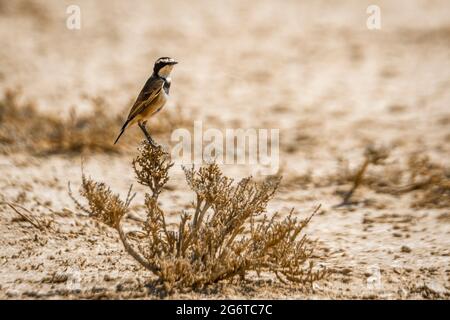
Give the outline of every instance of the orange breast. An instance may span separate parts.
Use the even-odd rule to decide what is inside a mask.
[[[151,105],[147,106],[143,112],[141,114],[141,118],[144,119],[148,119],[163,107],[167,100],[166,95],[163,93],[161,93],[156,100],[152,101]]]

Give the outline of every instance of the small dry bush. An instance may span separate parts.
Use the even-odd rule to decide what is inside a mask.
[[[19,104],[18,100],[19,96],[19,91],[8,90],[0,102],[0,153],[7,153],[22,151],[27,151],[36,155],[63,154],[78,154],[87,151],[91,152],[118,153],[126,144],[112,145],[124,120],[124,115],[111,115],[107,112],[110,108],[102,98],[92,98],[93,112],[86,115],[77,115],[74,109],[71,110],[69,117],[65,118],[38,111],[34,105],[30,103]],[[167,133],[174,128],[184,126],[187,122],[179,112],[165,112],[160,115],[158,122],[153,123],[150,132],[158,136]],[[136,130],[128,130],[126,136],[136,139],[140,132]]]
[[[22,105],[18,104],[18,91],[7,91],[4,98],[0,103],[0,150],[5,153],[20,151],[27,151],[34,154],[43,155],[58,153],[79,153],[87,150],[102,152],[117,152],[118,148],[114,148],[110,141],[114,141],[114,128],[119,127],[118,121],[105,115],[103,106],[100,101],[96,101],[94,114],[78,117],[73,110],[67,120],[50,114],[38,111],[33,104],[27,103]]]
[[[352,183],[351,189],[345,192],[341,192],[343,199],[341,203],[335,206],[336,207],[344,206],[359,203],[352,200],[352,196],[360,186],[367,183],[366,173],[368,170],[370,165],[375,166],[383,165],[385,160],[389,157],[389,150],[383,147],[370,145],[365,149],[364,156],[364,160],[354,173],[349,170],[348,163],[341,161],[340,164],[345,164],[341,170],[338,170],[338,173],[328,178],[327,181],[335,184],[342,184],[350,182]]]
[[[383,167],[383,170],[377,173],[373,173],[366,178],[366,183],[369,187],[378,192],[398,196],[412,192],[413,198],[411,205],[412,208],[450,208],[450,168],[434,162],[426,155],[417,153],[413,153],[400,164]]]
[[[347,166],[343,166],[335,177],[335,183],[338,184],[353,182],[353,186],[349,192],[345,194],[344,203],[348,202],[351,196],[358,186],[364,185],[380,193],[384,193],[399,196],[408,193],[413,193],[413,201],[410,203],[412,208],[450,208],[450,168],[432,161],[429,156],[415,152],[398,164],[387,164],[383,161],[388,157],[388,151],[381,149],[367,149],[364,162],[355,173],[351,172]],[[380,165],[378,171],[368,171],[369,164]]]
[[[364,150],[362,163],[354,170],[350,169],[348,160],[344,158],[338,158],[338,168],[337,172],[325,178],[324,183],[325,186],[332,185],[342,185],[350,183],[358,185],[366,185],[370,184],[370,178],[367,174],[370,168],[376,166],[382,166],[385,164],[385,160],[389,157],[390,150],[386,147],[373,145],[368,145]]]
[[[104,184],[93,181],[83,176],[80,194],[87,200],[89,207],[83,209],[91,216],[116,229],[127,251],[144,267],[157,276],[159,282],[167,292],[177,289],[196,289],[225,280],[242,280],[250,272],[262,273],[271,272],[283,283],[297,283],[309,286],[315,281],[323,278],[328,272],[324,269],[315,268],[311,259],[313,244],[302,232],[313,215],[304,220],[296,219],[292,210],[284,219],[276,213],[269,218],[266,213],[266,206],[273,196],[279,185],[280,179],[274,179],[258,184],[248,177],[236,183],[231,179],[223,175],[217,164],[210,164],[199,169],[184,169],[187,182],[195,197],[191,210],[181,212],[179,222],[176,227],[169,228],[164,210],[158,205],[158,198],[169,178],[168,172],[172,165],[169,155],[160,147],[156,148],[145,142],[139,148],[139,154],[133,161],[133,166],[138,182],[150,190],[145,196],[146,220],[142,227],[145,235],[137,245],[132,245],[129,236],[123,231],[122,222],[127,213],[132,196],[130,191],[124,202]],[[79,202],[74,199],[79,207],[83,208]]]
[[[408,178],[409,182],[407,188],[403,188],[402,192],[417,190],[422,190],[416,196],[412,204],[412,207],[417,208],[450,208],[450,168],[445,166],[432,162],[428,156],[413,154],[408,161]]]

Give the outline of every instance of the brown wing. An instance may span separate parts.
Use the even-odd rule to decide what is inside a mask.
[[[153,100],[158,96],[163,89],[164,81],[163,79],[158,78],[151,76],[147,81],[140,93],[129,113],[127,120],[127,122],[131,121],[134,117],[142,112],[146,107],[150,105]]]

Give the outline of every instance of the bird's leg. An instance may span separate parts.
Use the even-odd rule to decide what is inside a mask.
[[[146,129],[146,125],[147,121],[140,122],[139,120],[138,124],[147,139],[147,140],[153,147],[157,147],[156,143],[154,141]]]

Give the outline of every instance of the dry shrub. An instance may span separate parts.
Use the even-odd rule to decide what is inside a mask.
[[[26,221],[35,228],[43,232],[49,230],[54,231],[52,226],[53,220],[47,219],[43,217],[37,217],[28,209],[17,203],[5,201],[3,201],[3,197],[4,196],[0,195],[0,207],[4,205],[8,206],[13,212],[17,214],[19,218],[14,219],[11,221]]]
[[[99,220],[111,227],[117,228],[120,220],[126,213],[131,202],[135,195],[131,195],[132,186],[130,188],[126,200],[122,201],[118,195],[114,194],[108,186],[104,183],[98,183],[87,177],[83,173],[82,178],[82,185],[80,189],[80,194],[88,200],[89,207],[88,209],[83,206],[74,198],[70,189],[70,183],[69,186],[69,193],[71,197],[77,205],[77,207],[81,209],[90,216]]]
[[[73,108],[67,119],[38,111],[33,104],[27,103],[22,105],[18,103],[19,91],[8,90],[0,103],[0,152],[5,153],[20,151],[27,151],[36,155],[61,154],[78,154],[86,151],[95,152],[118,153],[126,144],[112,145],[124,120],[122,115],[111,115],[107,112],[110,108],[102,98],[91,98],[94,108],[92,113],[85,115],[77,115]],[[151,134],[159,135],[167,133],[174,128],[186,125],[186,120],[180,112],[163,112],[150,130]],[[126,135],[135,138],[141,133],[137,130],[128,130]]]
[[[352,204],[351,198],[359,186],[362,185],[364,176],[370,164],[371,165],[378,165],[383,164],[386,159],[389,155],[389,150],[383,147],[377,147],[373,145],[366,147],[364,154],[364,160],[358,169],[354,174],[348,176],[352,182],[352,186],[351,189],[343,194],[343,201],[335,207],[337,207]],[[341,176],[338,177],[342,180]]]
[[[404,162],[399,165],[388,166],[376,174],[372,173],[366,180],[366,184],[375,191],[398,196],[409,193],[413,193],[413,200],[410,207],[417,208],[446,208],[450,207],[450,168],[431,161],[429,156],[417,153],[412,153]]]
[[[336,173],[325,178],[322,184],[313,182],[317,186],[341,185],[351,183],[353,187],[347,192],[343,193],[343,201],[338,206],[352,203],[351,198],[357,188],[363,185],[379,193],[390,194],[394,196],[398,196],[409,193],[413,193],[413,200],[411,204],[412,208],[450,208],[450,167],[442,165],[432,161],[428,155],[417,153],[413,153],[407,157],[388,164],[384,161],[389,155],[389,150],[385,148],[375,147],[366,148],[364,160],[355,172],[349,169],[348,162],[344,160],[339,161],[339,167]],[[374,169],[375,164],[378,170]]]
[[[77,116],[73,110],[67,120],[47,113],[39,112],[33,104],[27,103],[23,105],[18,104],[18,91],[7,91],[4,98],[0,103],[0,150],[5,153],[20,151],[27,151],[37,155],[43,155],[59,153],[79,153],[87,150],[102,152],[117,152],[119,148],[114,148],[110,141],[114,141],[114,128],[119,127],[118,121],[104,114],[104,107],[99,100],[95,101],[95,109],[93,114],[85,116]]]
[[[223,175],[217,164],[210,164],[199,169],[184,169],[187,182],[196,196],[191,210],[181,212],[179,222],[176,227],[170,228],[165,220],[166,214],[158,203],[158,198],[169,178],[168,171],[172,165],[169,155],[159,147],[153,147],[145,141],[139,149],[140,153],[133,161],[134,170],[139,183],[150,188],[145,198],[145,204],[147,217],[143,227],[145,236],[139,244],[132,246],[129,242],[129,238],[122,228],[122,219],[126,214],[131,197],[130,191],[126,201],[122,201],[103,184],[94,182],[83,175],[83,182],[80,192],[89,203],[88,211],[91,216],[117,229],[127,251],[144,267],[154,273],[167,292],[177,289],[195,289],[224,280],[242,280],[250,272],[271,272],[283,283],[297,283],[309,286],[315,281],[321,279],[327,274],[327,270],[315,268],[311,260],[313,245],[302,232],[313,215],[304,220],[296,219],[292,210],[284,219],[280,219],[277,213],[270,218],[266,215],[266,206],[273,197],[279,185],[280,179],[274,179],[258,184],[248,177],[236,183],[231,179]]]
[[[409,186],[405,191],[414,190],[421,190],[422,192],[418,193],[412,205],[415,208],[450,208],[450,168],[432,162],[428,156],[415,154],[410,157],[408,162]]]

